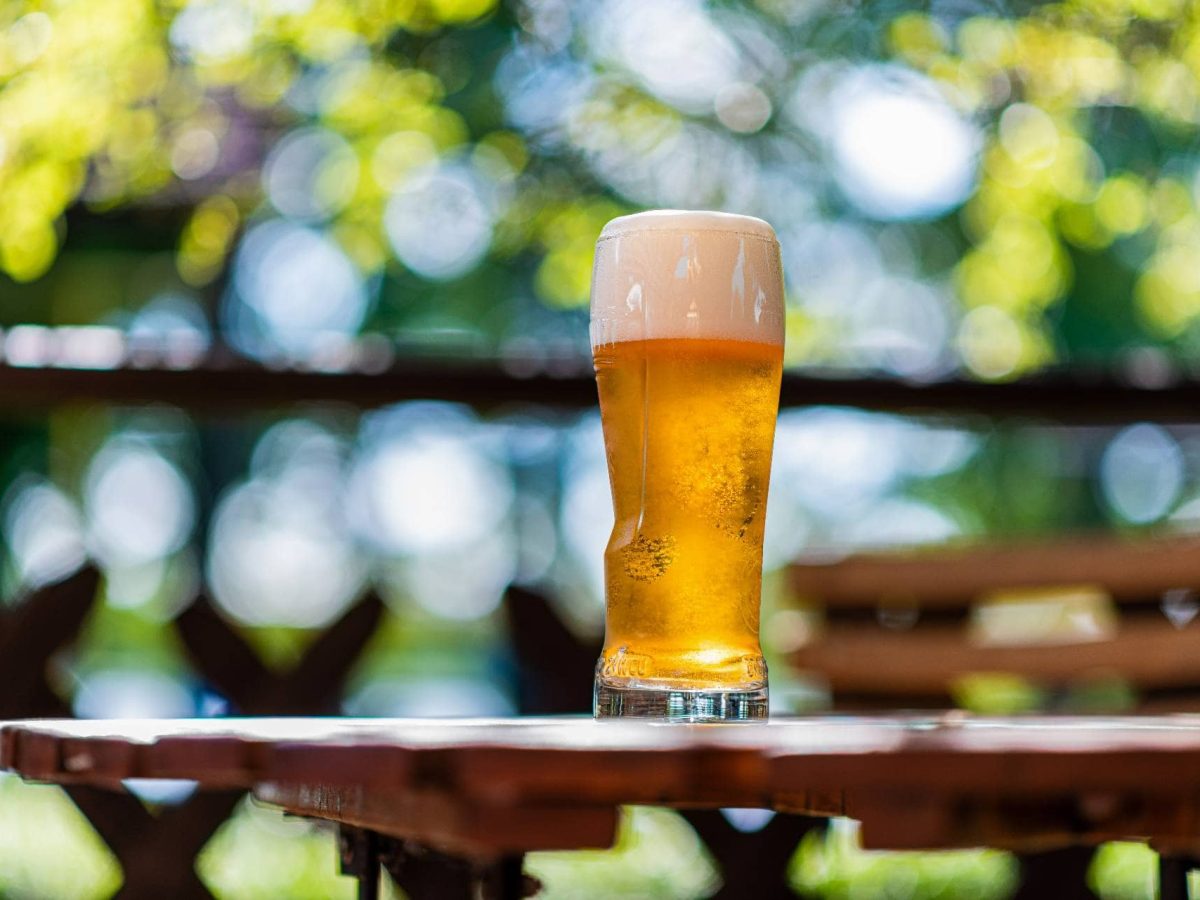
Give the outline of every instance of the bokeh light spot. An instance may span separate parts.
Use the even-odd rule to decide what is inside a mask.
[[[207,128],[193,128],[185,131],[176,139],[171,156],[171,166],[176,175],[185,180],[194,180],[209,174],[217,164],[220,152],[219,142],[215,134]]]
[[[106,565],[133,566],[157,560],[179,549],[189,537],[194,523],[194,503],[190,487],[177,467],[146,443],[117,437],[97,453],[89,469],[84,491],[88,525],[88,541],[93,553]]]
[[[874,66],[860,71],[837,86],[832,107],[833,120],[831,143],[837,181],[850,200],[866,214],[882,219],[913,219],[934,217],[961,204],[974,188],[976,174],[976,157],[980,140],[977,129],[946,102],[932,83],[910,73]]]
[[[234,261],[233,293],[227,296],[224,312],[231,339],[242,350],[260,358],[280,353],[301,356],[313,352],[328,336],[356,334],[366,315],[369,301],[365,280],[337,244],[322,232],[283,221],[271,221],[256,226],[245,235]]]
[[[185,718],[195,714],[195,702],[190,690],[180,681],[162,673],[137,669],[108,669],[85,675],[73,701],[75,716],[86,719],[141,718]]]
[[[1124,173],[1110,178],[1103,184],[1095,201],[1096,214],[1099,221],[1116,234],[1132,234],[1142,229],[1147,223],[1149,216],[1149,205],[1146,186],[1143,180],[1129,173]]]
[[[364,564],[334,524],[320,514],[329,497],[307,495],[303,488],[255,480],[234,489],[221,500],[213,518],[207,574],[217,603],[237,620],[250,625],[281,625],[306,628],[327,626],[354,599],[363,584]]]
[[[507,514],[513,495],[511,479],[501,466],[479,451],[462,429],[431,422],[423,424],[419,420],[399,434],[390,435],[365,446],[351,476],[350,489],[356,526],[363,538],[394,555],[446,552],[472,544],[494,530]]]
[[[958,345],[964,361],[969,368],[980,376],[990,379],[1001,379],[1014,373],[1020,364],[1024,348],[1021,330],[1017,323],[1003,311],[993,306],[981,306],[968,313],[961,323],[958,336]]]
[[[388,203],[384,221],[387,235],[398,258],[411,270],[424,277],[437,280],[451,279],[464,274],[476,266],[487,251],[492,239],[493,215],[478,179],[465,169],[453,166],[436,169],[419,174],[401,186]]]
[[[5,498],[4,521],[5,538],[13,558],[19,579],[24,586],[35,588],[59,579],[82,565],[86,558],[82,516],[65,494],[45,481],[27,478],[16,481]]]
[[[1008,107],[1000,117],[999,128],[1000,144],[1018,166],[1033,168],[1044,168],[1054,162],[1060,141],[1057,126],[1046,112],[1035,106],[1018,102]]]
[[[667,102],[691,112],[707,112],[722,88],[736,79],[739,67],[739,55],[733,40],[717,25],[702,3],[691,0],[614,0],[594,7],[593,38],[602,54],[618,62],[638,77],[649,91]]]
[[[213,517],[209,541],[208,577],[218,604],[237,620],[250,625],[279,625],[308,628],[326,626],[360,593],[366,576],[366,562],[349,537],[344,511],[344,443],[324,428],[305,420],[286,420],[269,429],[258,442],[251,459],[250,478],[227,492],[219,501]]]
[[[749,134],[761,130],[771,117],[773,108],[769,97],[756,85],[743,82],[738,82],[721,88],[714,100],[715,111],[718,119],[724,126],[732,131]]]
[[[245,52],[250,46],[254,36],[255,20],[248,5],[232,0],[208,0],[208,2],[191,2],[175,16],[169,31],[171,43],[184,56],[203,62],[218,62]]]
[[[446,23],[458,23],[469,22],[479,18],[487,13],[497,4],[498,0],[429,0],[433,10],[439,21]]]
[[[289,133],[274,146],[264,164],[263,177],[266,191],[273,205],[284,215],[302,219],[316,219],[328,217],[346,206],[352,198],[358,178],[358,160],[350,145],[338,134],[322,128],[304,128]]]
[[[1178,499],[1184,483],[1184,458],[1178,442],[1162,427],[1142,422],[1122,430],[1105,449],[1100,466],[1100,487],[1107,505],[1120,519],[1133,524],[1146,524],[1160,519],[1167,514]]]

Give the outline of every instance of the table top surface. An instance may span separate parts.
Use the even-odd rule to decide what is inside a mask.
[[[753,724],[667,724],[566,717],[503,719],[362,719],[322,718],[141,720],[30,720],[0,724],[0,765],[34,779],[104,783],[129,778],[191,778],[206,784],[246,786],[269,780],[303,780],[395,785],[408,778],[428,778],[416,764],[437,760],[441,776],[458,760],[477,766],[492,761],[515,778],[527,773],[528,765],[586,773],[600,766],[611,772],[627,764],[649,781],[656,768],[681,769],[701,758],[717,769],[745,769],[751,763],[765,779],[756,788],[784,790],[800,785],[809,771],[840,787],[878,785],[882,776],[895,785],[946,787],[948,765],[970,762],[978,773],[1003,770],[1004,782],[980,785],[990,791],[1017,792],[1045,783],[1044,772],[1061,773],[1066,760],[1076,765],[1061,786],[1128,785],[1138,780],[1128,767],[1136,759],[1152,759],[1162,775],[1176,764],[1185,783],[1200,789],[1200,715],[1107,717],[974,717],[950,711],[942,714],[784,718]],[[1143,786],[1153,791],[1160,777]]]
[[[949,714],[785,718],[757,724],[687,725],[597,721],[584,717],[501,719],[370,719],[32,720],[0,724],[0,765],[33,780],[117,788],[134,778],[192,779],[204,788],[244,788],[291,811],[428,839],[442,847],[494,848],[497,840],[522,848],[603,845],[616,806],[635,803],[717,807],[759,807],[858,817],[874,846],[950,846],[980,842],[1013,845],[1013,835],[1072,835],[1157,837],[1159,844],[1196,848],[1200,833],[1200,716],[988,718]]]
[[[676,723],[630,720],[597,720],[585,715],[505,718],[372,718],[316,717],[161,719],[35,719],[0,722],[0,754],[12,751],[11,740],[23,735],[72,740],[120,743],[134,746],[181,740],[205,746],[231,741],[254,745],[307,745],[317,751],[324,746],[393,746],[399,750],[422,747],[492,747],[513,749],[575,751],[653,751],[704,748],[752,749],[767,755],[887,752],[900,749],[946,750],[953,748],[963,752],[1026,750],[1091,752],[1096,754],[1125,749],[1200,751],[1200,713],[1145,716],[975,716],[959,711],[946,712],[778,717],[759,722],[721,723]]]

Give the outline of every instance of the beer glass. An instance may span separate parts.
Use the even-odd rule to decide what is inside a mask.
[[[778,242],[770,225],[756,218],[712,212],[656,211],[613,219],[597,241],[592,286],[590,333],[615,516],[614,527],[605,552],[606,630],[604,648],[595,673],[594,708],[596,718],[629,717],[689,721],[758,720],[767,717],[767,671],[758,640],[764,520],[781,377],[784,333],[782,272]]]

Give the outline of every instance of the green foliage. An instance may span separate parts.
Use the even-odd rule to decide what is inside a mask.
[[[533,853],[527,857],[526,871],[543,881],[545,900],[600,900],[608,898],[625,898],[643,900],[697,900],[710,894],[718,882],[718,874],[704,847],[690,827],[678,814],[668,810],[643,807],[631,807],[624,810],[616,844],[611,850]]]
[[[813,833],[805,837],[792,861],[790,870],[793,884],[802,895],[812,894],[833,900],[862,897],[900,900],[1001,900],[1009,896],[1016,885],[1017,871],[1016,861],[1009,855],[998,851],[978,850],[935,852],[866,852],[859,847],[857,824],[848,820],[833,820],[827,835]]]
[[[955,705],[965,710],[984,715],[1008,715],[1035,712],[1044,707],[1046,697],[1037,685],[1020,676],[998,673],[973,673],[961,678],[952,688]]]
[[[1182,177],[1200,121],[1200,23],[1195,5],[1167,0],[1092,2],[1076,0],[1036,7],[1024,17],[975,16],[948,31],[937,19],[915,12],[894,20],[889,35],[896,57],[942,81],[965,109],[991,123],[980,185],[964,210],[964,225],[974,244],[957,266],[958,294],[968,312],[961,335],[965,363],[984,377],[1005,377],[1040,367],[1058,354],[1046,310],[1076,289],[1080,314],[1114,296],[1127,304],[1131,287],[1137,321],[1123,339],[1140,330],[1144,341],[1176,338],[1200,315],[1200,291],[1187,276],[1200,221],[1192,194]],[[1100,285],[1089,270],[1116,266],[1128,272],[1114,284]],[[1087,340],[1086,330],[1067,339],[1068,346]]]
[[[120,868],[112,854],[88,822],[58,787],[27,785],[14,776],[4,775],[0,777],[0,894],[6,897],[33,899],[51,897],[61,900],[103,900],[113,894],[120,884]]]
[[[282,104],[300,78],[314,74],[319,98],[314,120],[337,130],[349,141],[353,153],[321,176],[322,189],[338,193],[347,209],[336,229],[353,256],[368,269],[380,266],[379,203],[397,178],[438,153],[462,144],[469,131],[461,116],[444,104],[445,90],[438,77],[385,50],[404,35],[425,35],[488,15],[496,0],[324,0],[295,4],[259,2],[216,4],[138,0],[76,0],[58,3],[6,2],[0,9],[0,266],[17,281],[37,278],[52,264],[60,242],[63,212],[80,197],[99,210],[145,200],[196,206],[180,241],[179,270],[185,280],[201,284],[218,274],[242,215],[260,201],[254,171],[258,158],[223,163],[219,146],[238,114],[259,113],[270,132],[302,118]]]
[[[216,833],[197,858],[197,871],[207,886],[222,900],[265,900],[284,896],[298,900],[329,900],[355,897],[354,880],[340,876],[334,830],[302,819],[287,817],[277,810],[263,808],[248,799]]]
[[[1147,845],[1124,842],[1114,842],[1100,846],[1091,864],[1088,877],[1089,885],[1103,900],[1152,900],[1156,896],[1157,870],[1157,855]]]
[[[664,159],[745,166],[746,184],[781,173],[804,188],[813,216],[860,223],[873,238],[882,236],[830,183],[831,158],[789,113],[789,96],[823,66],[889,60],[928,76],[955,108],[983,129],[978,183],[958,215],[905,227],[904,239],[918,244],[921,268],[932,263],[931,236],[951,247],[949,279],[958,307],[947,345],[965,368],[981,378],[1004,379],[1082,354],[1112,355],[1153,343],[1190,356],[1200,312],[1200,286],[1189,263],[1200,249],[1200,217],[1190,185],[1200,114],[1200,16],[1195,5],[1171,0],[1084,0],[930,13],[899,3],[729,3],[701,10],[716,28],[762,49],[751,83],[767,105],[767,119],[747,124],[654,86],[655,72],[632,71],[589,31],[596,19],[582,9],[548,13],[520,0],[498,9],[495,0],[69,0],[53,3],[8,1],[0,6],[0,269],[22,283],[45,274],[68,238],[66,212],[80,201],[93,211],[170,208],[184,217],[172,226],[178,279],[198,287],[219,280],[244,227],[267,212],[260,168],[296,128],[318,128],[339,141],[313,172],[313,195],[328,231],[364,274],[400,278],[402,296],[377,321],[387,329],[398,317],[436,329],[445,286],[432,293],[409,285],[382,223],[390,196],[438,160],[465,163],[495,192],[497,206],[490,250],[465,292],[475,312],[497,299],[479,284],[504,284],[503,297],[534,296],[552,310],[586,304],[593,238],[604,220],[663,195]],[[577,89],[562,99],[555,128],[513,119],[498,96],[518,56],[545,80],[561,77],[551,65],[575,65]],[[838,361],[837,345],[855,336],[807,308],[810,298],[799,294],[789,317],[790,361]],[[700,179],[686,203],[738,205],[736,184],[706,188]],[[566,37],[551,51],[537,19],[562,17]],[[476,316],[455,308],[441,318],[470,324]]]

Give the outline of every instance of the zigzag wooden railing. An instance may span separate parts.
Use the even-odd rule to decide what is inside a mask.
[[[375,593],[369,593],[319,636],[290,671],[271,673],[244,639],[201,596],[178,616],[175,626],[197,674],[227,699],[236,713],[247,715],[337,715],[346,679],[383,616],[383,603]],[[82,786],[69,786],[66,791],[117,857],[124,875],[119,900],[159,900],[165,896],[185,900],[206,900],[212,896],[195,873],[194,859],[219,826],[230,816],[245,792],[222,790],[196,793],[179,804],[152,812],[134,795]],[[90,565],[63,580],[47,586],[18,601],[0,619],[0,719],[70,716],[68,705],[51,689],[49,672],[53,656],[73,644],[96,600],[100,582],[99,572]]]

